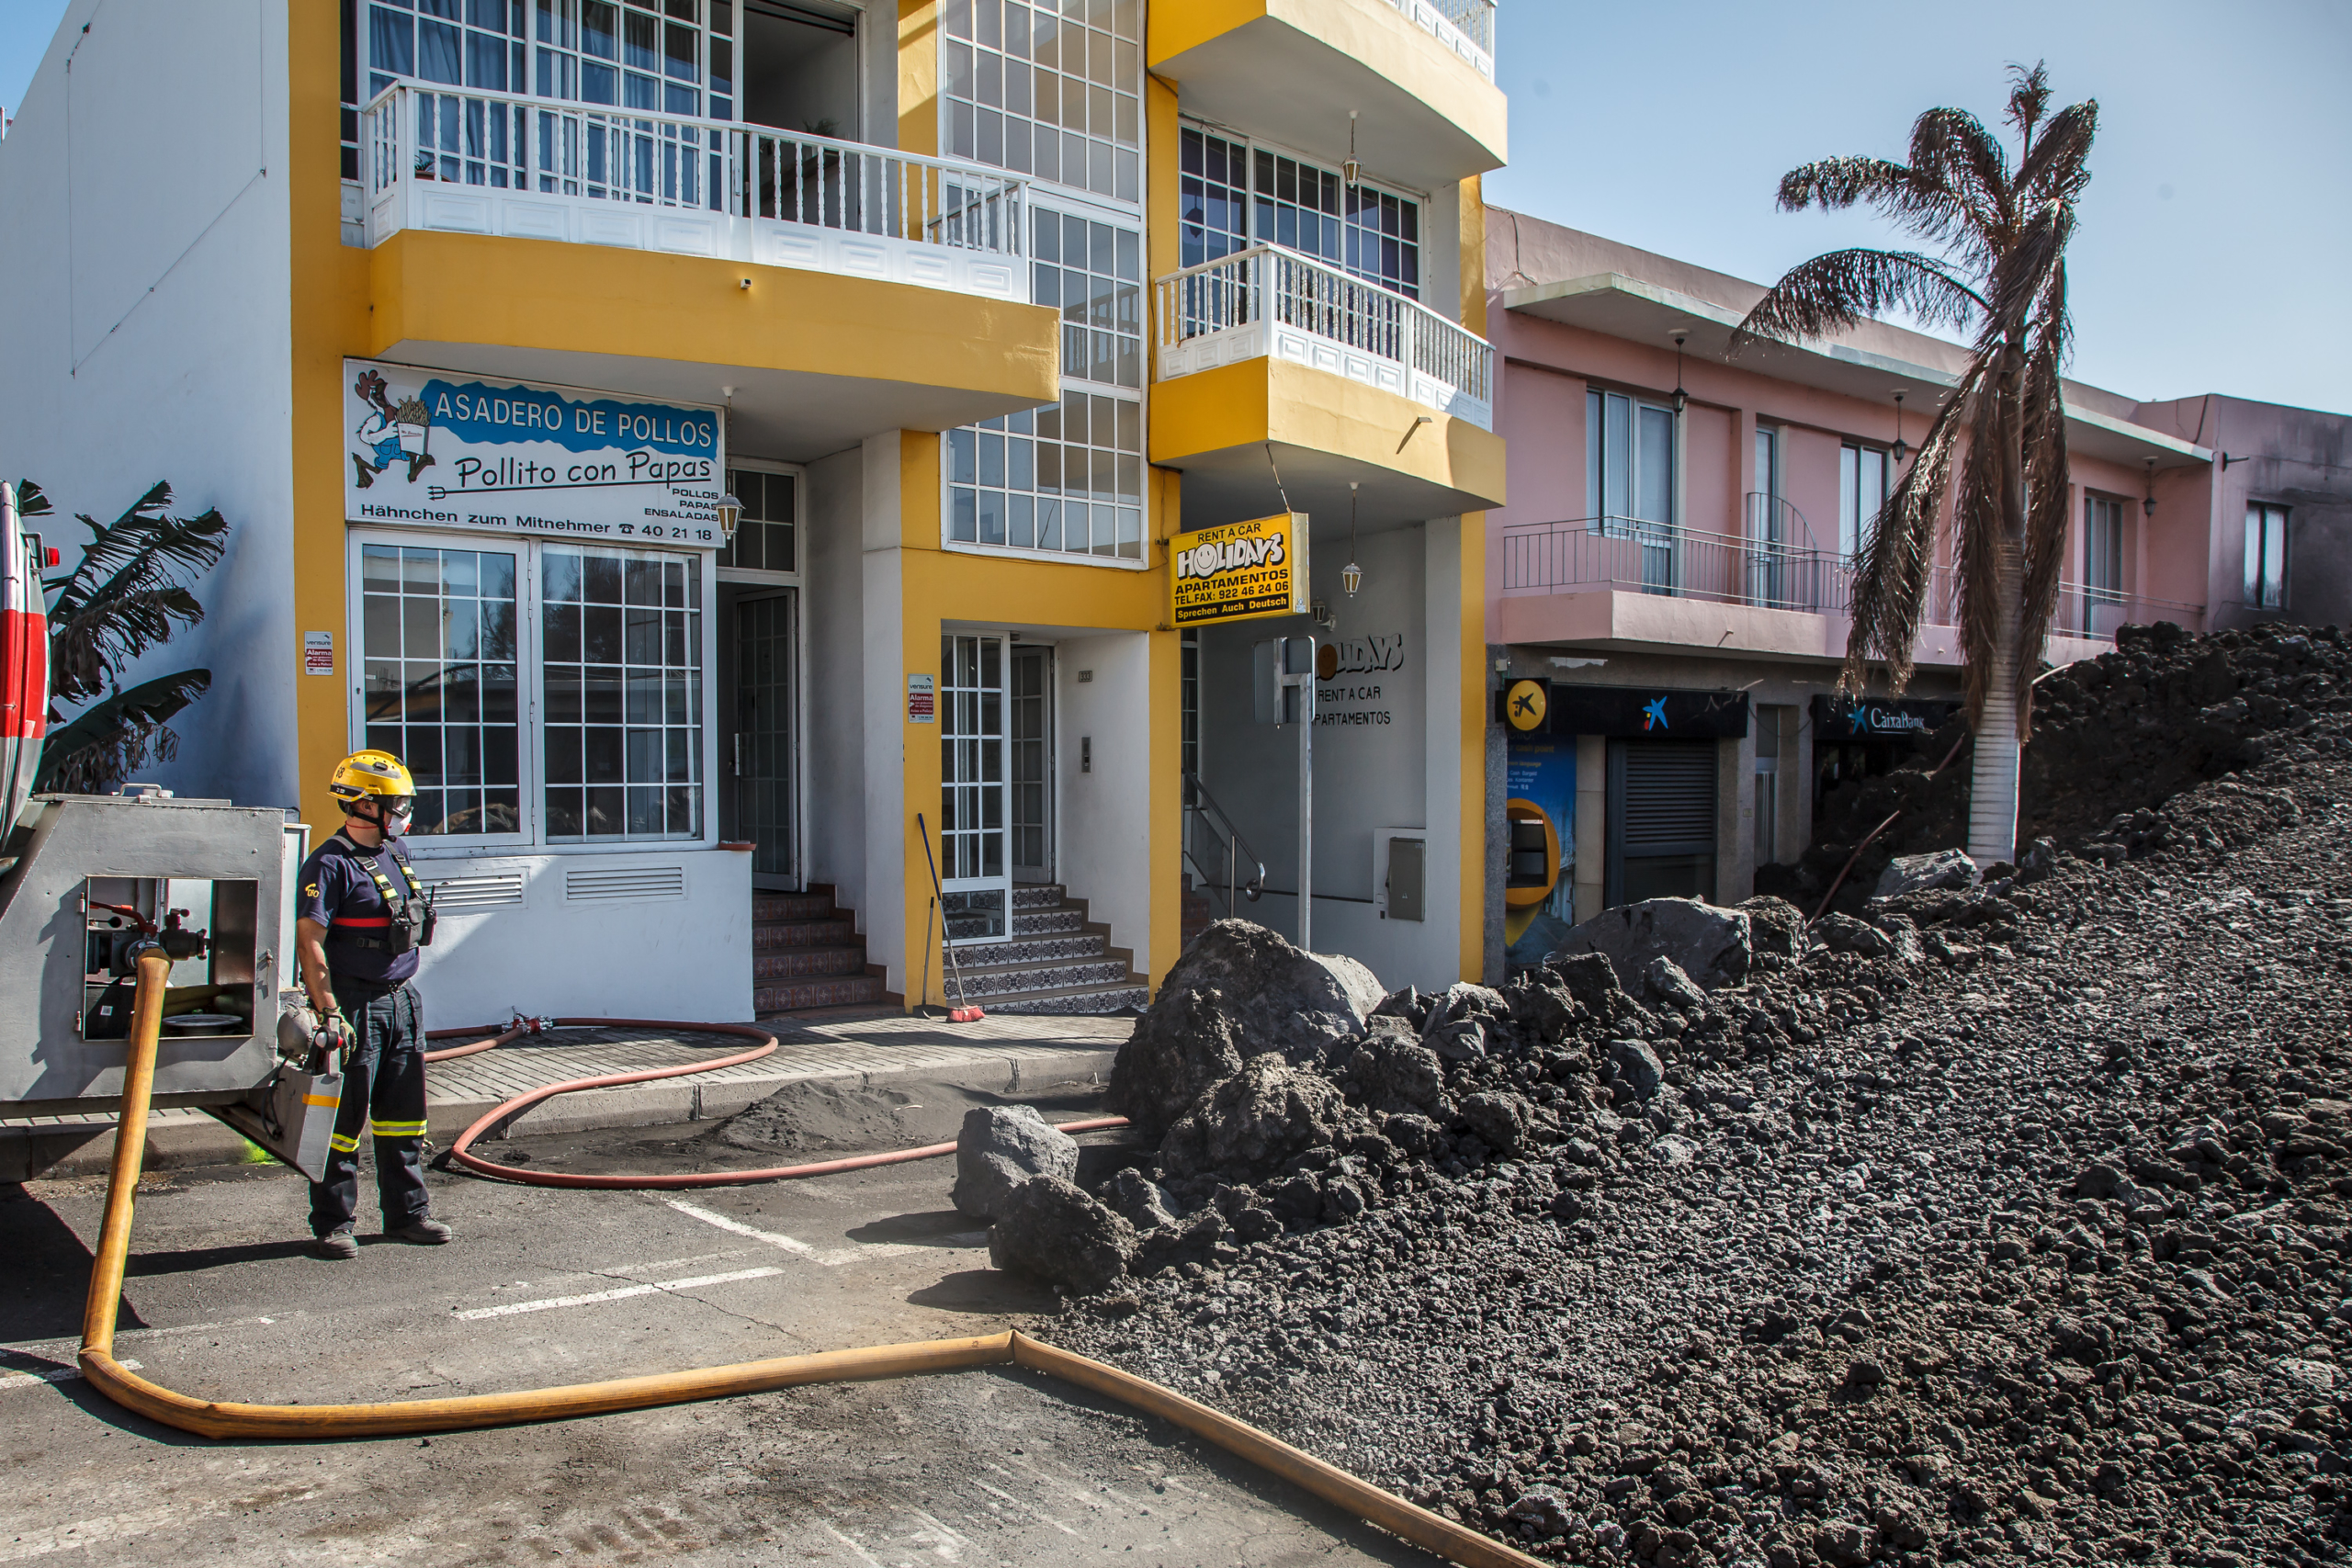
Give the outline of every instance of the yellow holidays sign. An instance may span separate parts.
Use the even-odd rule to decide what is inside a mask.
[[[1306,513],[1289,513],[1175,536],[1171,542],[1171,621],[1177,626],[1306,613],[1309,609]]]

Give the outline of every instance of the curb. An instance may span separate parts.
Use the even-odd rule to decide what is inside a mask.
[[[967,1062],[847,1072],[831,1066],[697,1084],[694,1077],[582,1091],[555,1098],[523,1112],[510,1128],[492,1128],[481,1142],[493,1145],[515,1128],[534,1135],[686,1123],[731,1116],[791,1082],[835,1082],[866,1088],[911,1079],[1002,1092],[1028,1075],[1031,1066],[1051,1073],[1051,1082],[1088,1077],[1107,1078],[1117,1052],[1081,1046],[1026,1045],[973,1049]],[[107,1175],[115,1144],[115,1122],[112,1118],[19,1128],[0,1123],[0,1182]],[[154,1111],[150,1118],[142,1172],[244,1164],[250,1147],[240,1134],[199,1110]],[[427,1136],[443,1148],[502,1100],[429,1100]]]

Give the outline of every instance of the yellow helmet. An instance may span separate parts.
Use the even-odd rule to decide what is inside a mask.
[[[331,783],[331,793],[340,800],[350,804],[372,796],[410,797],[416,793],[412,774],[398,759],[382,750],[364,750],[348,756],[336,765]]]

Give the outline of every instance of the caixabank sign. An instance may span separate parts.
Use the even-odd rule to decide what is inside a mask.
[[[722,542],[716,504],[725,491],[724,430],[721,411],[498,379],[489,380],[378,362],[345,361],[346,519],[351,522],[718,548]]]
[[[1745,692],[1561,684],[1534,680],[1510,682],[1496,697],[1496,718],[1521,733],[1672,739],[1744,739],[1748,732],[1749,705]]]
[[[1923,738],[1941,727],[1962,706],[1958,702],[1915,699],[1855,699],[1817,694],[1812,700],[1815,744],[1833,744],[1878,739],[1912,739]]]

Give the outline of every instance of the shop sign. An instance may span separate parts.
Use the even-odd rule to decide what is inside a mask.
[[[1182,626],[1307,613],[1309,608],[1306,513],[1289,513],[1178,535],[1171,539],[1171,623]]]
[[[1316,722],[1319,728],[1385,727],[1394,723],[1387,679],[1402,673],[1406,666],[1405,637],[1401,632],[1318,642],[1316,658],[1317,679]]]
[[[1957,702],[1911,699],[1853,699],[1816,694],[1812,701],[1816,744],[1882,739],[1921,739],[1941,727],[1961,705]]]
[[[1549,704],[1549,684],[1545,680],[1532,678],[1514,681],[1501,695],[1501,715],[1513,729],[1521,733],[1534,733],[1545,730]]]
[[[306,674],[332,676],[335,673],[333,635],[332,631],[308,631],[303,634],[303,667]]]
[[[1553,682],[1548,689],[1548,730],[1555,734],[1668,739],[1744,739],[1748,731],[1749,705],[1746,693],[1738,691],[1708,691],[1652,687],[1603,687]]]
[[[935,677],[927,673],[910,673],[907,677],[907,721],[910,723],[930,724],[936,722],[935,705]]]
[[[550,536],[716,550],[722,543],[716,504],[724,491],[723,417],[717,408],[661,403],[502,379],[487,380],[377,362],[344,361],[346,514],[347,521],[521,536]]]

